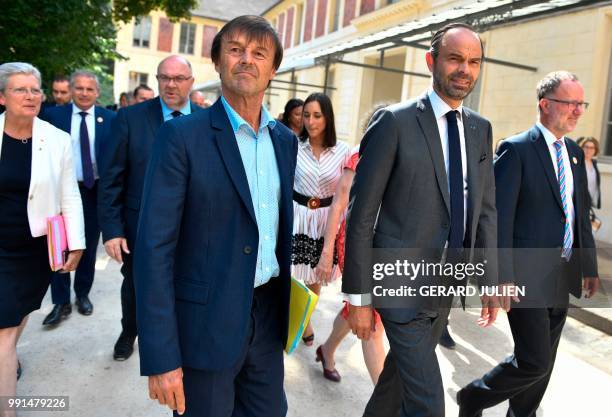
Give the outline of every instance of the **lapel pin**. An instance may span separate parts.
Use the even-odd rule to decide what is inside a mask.
[[[102,123],[103,122],[103,118],[102,117],[98,117],[97,120],[98,123]]]
[[[574,164],[577,165],[578,163],[578,161],[576,157],[573,157],[572,159]]]

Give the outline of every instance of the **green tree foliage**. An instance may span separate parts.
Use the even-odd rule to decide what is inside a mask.
[[[87,68],[102,74],[106,68],[105,64],[119,57],[116,51],[116,22],[128,22],[134,17],[148,14],[155,9],[163,10],[172,20],[189,16],[189,10],[195,7],[197,0],[117,0],[112,3],[108,0],[38,0],[30,1],[0,0],[0,63],[5,62],[20,61],[32,63],[41,71],[46,89],[50,86],[52,78],[58,74],[68,74],[78,68]]]

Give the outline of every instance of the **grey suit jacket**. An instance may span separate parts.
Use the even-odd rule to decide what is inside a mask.
[[[377,112],[373,117],[361,145],[361,157],[351,191],[347,224],[345,264],[342,289],[347,294],[371,293],[372,288],[372,248],[410,248],[422,251],[424,259],[441,258],[450,232],[450,197],[441,142],[434,114],[427,94],[416,99],[388,107]],[[469,109],[463,108],[463,120],[467,154],[468,196],[465,261],[487,260],[486,281],[479,284],[491,285],[497,282],[496,251],[497,223],[492,155],[492,128],[488,121]]]

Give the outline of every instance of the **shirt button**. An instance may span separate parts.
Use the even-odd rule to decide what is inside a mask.
[[[261,169],[259,172],[260,175],[263,175],[264,173],[263,169],[262,171]]]
[[[269,269],[271,268],[267,267],[265,268],[266,272],[269,272],[271,270]]]
[[[29,198],[29,200],[33,200],[33,195],[30,195]]]
[[[266,208],[268,206],[266,204],[262,204],[261,206],[262,208]]]
[[[265,240],[269,240],[269,236],[267,234],[265,237]]]
[[[252,253],[252,248],[249,246],[245,246],[243,249],[244,254],[247,254],[248,255]]]

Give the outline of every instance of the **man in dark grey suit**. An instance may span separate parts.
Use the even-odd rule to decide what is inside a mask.
[[[361,158],[351,192],[347,230],[345,269],[343,277],[343,292],[349,294],[350,311],[349,322],[354,333],[361,339],[367,339],[374,325],[371,294],[373,287],[372,263],[374,249],[409,249],[438,262],[442,259],[457,264],[463,261],[488,260],[486,278],[479,285],[496,285],[495,253],[488,248],[496,248],[496,223],[495,192],[492,159],[492,131],[490,123],[474,112],[462,106],[462,101],[472,90],[478,77],[483,57],[482,44],[477,34],[466,24],[450,24],[434,34],[426,60],[433,77],[433,86],[426,94],[408,102],[391,106],[376,113],[362,141]],[[417,297],[409,307],[379,309],[390,344],[390,350],[377,386],[365,412],[366,416],[444,416],[444,396],[441,377],[435,353],[435,347],[446,322],[452,299],[449,295],[440,297]],[[487,327],[495,320],[497,313],[497,298],[484,297],[480,324]]]

